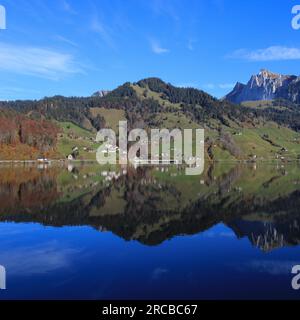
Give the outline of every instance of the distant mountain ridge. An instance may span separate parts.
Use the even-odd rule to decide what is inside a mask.
[[[238,82],[234,88],[225,98],[227,100],[234,103],[241,103],[245,101],[274,100],[275,99],[285,99],[293,102],[294,103],[300,103],[300,77],[293,75],[285,75],[274,73],[263,68],[257,75],[253,75],[250,79],[247,84],[245,84]]]

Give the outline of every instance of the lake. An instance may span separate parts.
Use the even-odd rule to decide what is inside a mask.
[[[5,282],[6,290],[0,290],[0,299],[300,299],[300,292],[292,288],[292,267],[300,263],[300,166],[296,164],[247,164],[228,163],[210,165],[201,176],[186,176],[183,167],[102,167],[96,164],[26,166],[22,165],[0,165],[0,264],[5,268],[6,274],[0,274],[0,284]]]

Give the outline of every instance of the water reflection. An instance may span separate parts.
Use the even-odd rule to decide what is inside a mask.
[[[92,226],[101,232],[108,230],[126,240],[136,240],[147,246],[155,246],[178,235],[193,235],[207,230],[216,225],[222,223],[231,228],[237,238],[247,237],[252,245],[266,252],[282,247],[295,246],[300,243],[300,214],[298,209],[300,204],[300,167],[293,165],[284,167],[273,165],[253,164],[255,165],[209,165],[202,176],[185,176],[184,168],[176,167],[141,167],[136,169],[128,167],[101,167],[94,165],[32,167],[28,166],[0,166],[0,221],[21,222],[36,222],[49,226]]]

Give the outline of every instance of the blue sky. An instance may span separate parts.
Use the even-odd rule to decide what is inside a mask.
[[[225,95],[237,81],[245,82],[262,68],[267,68],[275,72],[290,74],[299,74],[300,46],[300,30],[296,31],[291,27],[292,9],[300,0],[151,0],[0,0],[0,4],[6,8],[7,30],[0,30],[0,100],[38,98],[59,94],[69,96],[87,96],[100,89],[112,89],[127,81],[133,82],[143,78],[155,76],[179,86],[193,86],[204,90],[218,97]]]

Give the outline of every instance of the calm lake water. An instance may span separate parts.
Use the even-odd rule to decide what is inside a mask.
[[[296,165],[257,164],[247,165],[228,164],[207,167],[202,176],[190,177],[184,175],[184,169],[175,167],[141,168],[105,168],[97,165],[57,166],[42,167],[0,166],[0,263],[6,270],[6,290],[0,290],[0,299],[178,299],[247,299],[300,298],[300,292],[292,289],[291,267],[300,263],[300,167]],[[4,282],[4,274],[0,275],[0,284]]]

